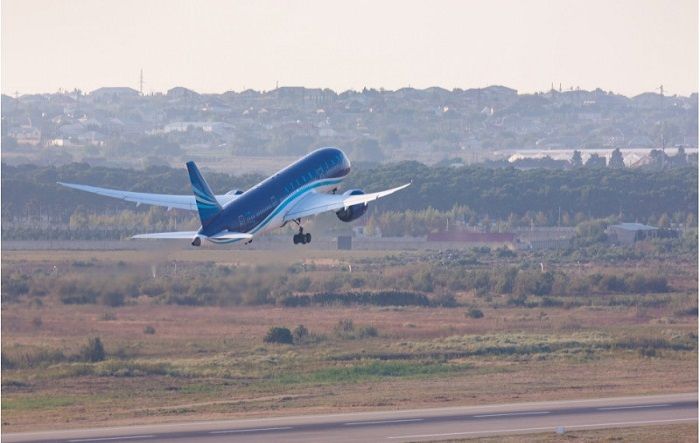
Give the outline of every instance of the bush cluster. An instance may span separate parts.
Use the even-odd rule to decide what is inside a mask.
[[[74,271],[64,275],[5,273],[2,277],[3,302],[17,302],[30,295],[39,304],[41,297],[51,295],[66,304],[100,304],[111,307],[127,304],[135,297],[146,296],[158,303],[198,306],[250,305],[275,304],[287,307],[319,305],[432,306],[456,307],[455,293],[468,290],[479,296],[506,295],[516,305],[530,296],[542,297],[576,295],[668,293],[671,289],[665,276],[638,272],[597,272],[585,274],[559,270],[542,272],[540,266],[516,265],[472,269],[439,263],[431,259],[429,263],[401,263],[397,266],[389,266],[371,278],[365,272],[308,272],[292,267],[288,269],[262,268],[244,272],[211,264],[192,265],[175,275],[165,275],[156,279],[144,272],[124,272],[108,276],[88,270]]]
[[[431,302],[427,296],[421,293],[402,291],[380,291],[378,292],[352,292],[338,293],[334,292],[320,293],[309,295],[291,296],[283,298],[280,302],[283,306],[292,307],[296,307],[314,305],[342,305],[365,304],[381,306],[430,306]]]
[[[610,274],[597,272],[586,275],[579,275],[558,271],[547,271],[520,269],[513,267],[506,267],[489,270],[475,270],[467,271],[458,279],[453,276],[447,276],[450,288],[454,290],[472,290],[477,295],[482,296],[490,294],[504,294],[516,297],[556,295],[625,294],[664,293],[671,291],[667,279],[663,276],[638,273]]]
[[[266,343],[291,344],[293,344],[293,337],[292,333],[288,328],[284,327],[271,327],[265,336],[263,340]]]

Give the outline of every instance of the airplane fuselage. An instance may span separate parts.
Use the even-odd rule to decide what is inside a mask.
[[[223,207],[221,212],[199,230],[199,235],[212,236],[224,230],[243,233],[260,234],[283,225],[285,210],[311,191],[320,191],[336,188],[350,171],[351,165],[346,155],[338,148],[321,148],[312,152],[251,188]],[[217,243],[225,243],[235,241],[226,239],[212,240]]]

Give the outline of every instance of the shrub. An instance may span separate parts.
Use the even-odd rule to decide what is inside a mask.
[[[365,285],[365,281],[363,278],[359,277],[352,277],[350,280],[350,286],[355,289],[361,288]]]
[[[30,290],[29,277],[26,275],[12,275],[8,277],[3,276],[2,281],[2,296],[4,300],[16,300],[21,295],[27,294]]]
[[[542,307],[559,307],[564,306],[564,302],[561,300],[556,299],[551,297],[543,297],[540,303],[541,308]]]
[[[300,324],[294,329],[293,334],[293,339],[295,343],[300,343],[302,342],[308,337],[309,333],[308,329],[303,325]]]
[[[304,292],[308,291],[310,286],[311,286],[311,280],[308,276],[304,276],[297,279],[295,287],[296,291],[300,292]]]
[[[529,295],[529,294],[541,296],[550,294],[554,281],[554,275],[550,272],[542,273],[538,271],[523,271],[518,273],[515,282],[515,293],[518,295]]]
[[[608,292],[625,292],[627,289],[627,284],[624,279],[616,275],[604,275],[598,282],[598,286],[601,291]]]
[[[105,353],[103,345],[99,337],[94,337],[89,339],[87,344],[80,350],[80,355],[81,360],[90,362],[94,362],[103,361],[105,358]]]
[[[343,319],[339,320],[334,329],[336,333],[340,334],[345,333],[350,333],[354,332],[354,325],[352,319]]]
[[[479,309],[475,308],[472,308],[465,314],[469,317],[475,319],[479,319],[484,317],[484,316],[483,312]]]
[[[157,296],[161,295],[166,291],[163,285],[157,282],[150,281],[142,284],[139,289],[141,293],[150,296]]]
[[[378,331],[374,326],[368,325],[360,328],[358,334],[358,338],[377,337],[378,335]]]
[[[150,325],[146,325],[143,330],[144,334],[152,335],[156,333],[156,331],[154,327]]]
[[[509,294],[513,292],[516,277],[518,273],[518,269],[515,267],[508,267],[510,268],[503,269],[496,273],[494,273],[494,278],[493,287],[496,292],[502,294]]]
[[[3,352],[1,357],[2,363],[2,369],[7,369],[30,368],[48,365],[62,362],[67,360],[66,356],[59,350],[37,349],[31,349],[33,350],[18,351],[11,354]]]
[[[654,276],[647,276],[643,274],[636,274],[632,275],[628,275],[625,279],[627,285],[632,292],[641,293],[654,292],[661,293],[669,292],[668,283],[666,277]]]
[[[99,293],[84,282],[80,282],[72,280],[67,281],[58,282],[57,289],[60,301],[65,304],[84,304],[95,303],[98,297]]]
[[[651,347],[647,347],[639,349],[639,352],[640,356],[649,358],[656,357],[657,353],[656,354],[656,349]]]
[[[527,301],[527,296],[523,294],[515,296],[510,296],[507,300],[507,305],[512,306],[525,306]]]
[[[284,327],[271,327],[264,338],[265,343],[293,344],[293,337],[291,332],[288,328]]]
[[[680,316],[698,316],[698,306],[692,306],[694,307],[690,307],[682,309],[676,310],[673,315]]]
[[[311,297],[303,295],[305,296],[292,296],[286,297],[280,300],[279,303],[286,307],[293,307],[308,306],[311,302]]]
[[[496,249],[496,256],[499,258],[504,258],[515,257],[516,255],[513,251],[505,246]]]
[[[117,318],[116,314],[110,311],[106,311],[108,312],[104,312],[100,317],[100,320],[107,321],[113,321],[117,319]]]
[[[489,272],[484,270],[478,270],[469,272],[465,276],[465,284],[468,289],[473,289],[478,296],[482,296],[488,294],[491,287],[491,276]]]
[[[124,300],[125,298],[123,292],[113,291],[108,291],[100,295],[100,302],[104,305],[112,307],[116,307],[124,305]]]
[[[450,293],[442,293],[433,298],[433,304],[444,307],[453,307],[457,306],[457,302],[455,296]]]
[[[310,300],[310,303],[327,305],[332,304],[341,304],[345,305],[358,304],[368,304],[380,306],[430,306],[430,301],[426,295],[420,293],[403,291],[380,291],[378,292],[355,292],[333,293],[318,293],[313,295]],[[285,304],[290,306],[293,304]]]
[[[412,289],[419,291],[426,292],[432,292],[434,288],[434,284],[432,276],[430,269],[421,269],[415,273],[410,276],[410,280],[412,284]]]

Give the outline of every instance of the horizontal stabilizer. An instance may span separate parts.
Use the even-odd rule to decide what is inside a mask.
[[[197,231],[180,231],[178,232],[172,232],[154,233],[134,235],[132,238],[137,239],[193,239],[197,237],[205,239],[209,238],[214,239],[249,239],[253,237],[252,234],[224,231],[218,234],[211,236],[200,235]]]
[[[254,238],[252,234],[245,233],[231,232],[223,232],[206,238],[221,239],[249,239]]]
[[[198,231],[180,231],[178,232],[167,232],[157,233],[141,234],[135,235],[131,238],[140,239],[192,239],[198,236]]]

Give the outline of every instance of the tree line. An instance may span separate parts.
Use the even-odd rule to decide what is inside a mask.
[[[468,219],[475,216],[499,220],[531,214],[540,218],[539,224],[561,224],[563,215],[570,217],[581,214],[588,218],[601,218],[613,215],[625,220],[645,221],[668,214],[696,215],[698,210],[698,168],[690,167],[656,170],[601,168],[579,168],[568,170],[547,170],[543,169],[521,170],[510,168],[493,169],[477,166],[453,167],[429,167],[417,162],[404,162],[378,166],[360,165],[346,180],[345,188],[359,188],[369,192],[388,188],[412,181],[412,186],[371,206],[374,213],[389,211],[422,211],[432,208],[445,213],[456,209]],[[95,214],[115,214],[126,209],[148,212],[148,207],[137,208],[132,204],[57,186],[56,181],[73,182],[143,192],[186,194],[191,192],[186,170],[159,166],[141,170],[89,166],[82,162],[58,167],[29,165],[13,166],[2,164],[2,223],[20,219],[43,219],[58,223],[69,223],[72,215],[79,211]],[[265,177],[253,174],[239,176],[208,172],[205,176],[216,193],[224,193],[232,189],[247,189]]]

